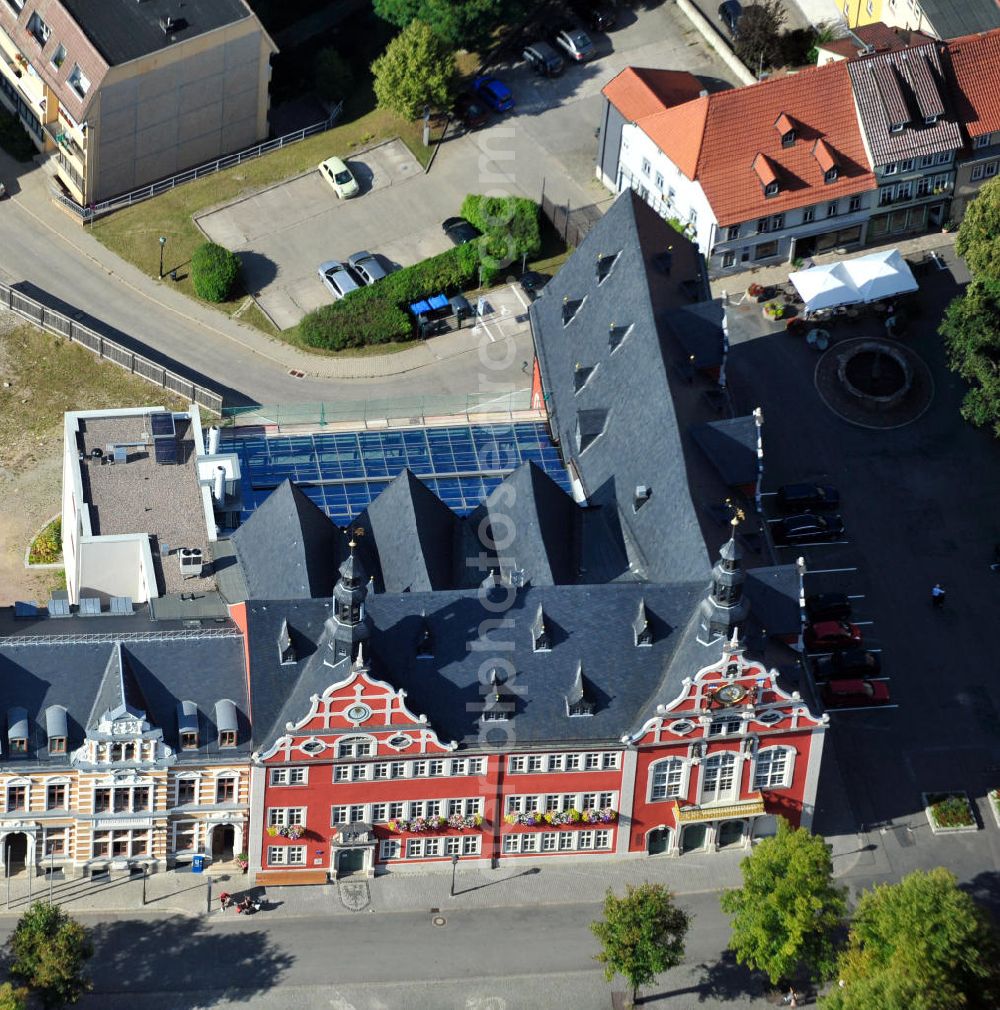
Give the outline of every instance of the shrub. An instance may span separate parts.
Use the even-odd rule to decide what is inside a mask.
[[[931,811],[934,820],[940,827],[953,827],[972,826],[975,822],[971,814],[967,800],[963,797],[952,795],[932,802]]]
[[[61,518],[57,517],[44,528],[36,537],[32,543],[29,552],[29,564],[49,564],[57,562],[61,559]]]
[[[468,194],[462,204],[460,213],[485,235],[478,244],[483,283],[488,284],[506,267],[526,256],[535,256],[541,248],[541,240],[538,204],[526,198],[508,196],[496,197]]]
[[[310,346],[334,350],[413,339],[415,334],[413,317],[408,313],[408,304],[440,291],[450,292],[465,287],[476,277],[478,254],[474,244],[470,243],[395,272],[371,286],[352,292],[340,300],[307,314],[299,325],[299,337]]]
[[[237,255],[217,244],[206,242],[197,248],[192,257],[192,279],[195,290],[199,297],[211,302],[222,302],[227,298],[239,276],[241,268],[241,261]]]

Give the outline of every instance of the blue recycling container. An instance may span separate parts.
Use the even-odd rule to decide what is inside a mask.
[[[195,855],[192,859],[192,873],[202,873],[204,869],[204,865],[205,857],[202,855]]]

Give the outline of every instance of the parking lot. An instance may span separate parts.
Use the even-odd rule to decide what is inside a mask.
[[[610,201],[611,196],[594,178],[595,136],[603,101],[599,91],[616,73],[630,65],[683,69],[704,76],[707,86],[718,86],[726,70],[672,3],[625,14],[621,27],[607,35],[595,35],[599,57],[587,64],[568,67],[559,79],[539,78],[516,59],[493,67],[493,72],[511,86],[517,103],[513,114],[494,116],[485,129],[446,138],[428,175],[399,140],[344,159],[362,184],[362,192],[354,199],[341,202],[315,171],[199,217],[198,223],[211,239],[242,255],[248,283],[262,308],[281,329],[295,325],[306,312],[330,301],[316,272],[318,263],[366,249],[382,256],[386,265],[406,266],[449,247],[439,225],[457,212],[466,193],[515,193],[539,200],[543,192],[554,201],[579,206]]]
[[[904,338],[932,370],[936,394],[928,410],[910,425],[889,431],[851,426],[824,406],[813,381],[819,356],[800,339],[769,329],[755,305],[733,310],[730,323],[732,347],[727,369],[740,413],[761,406],[764,415],[765,491],[793,481],[818,481],[839,487],[845,529],[844,542],[776,550],[780,563],[806,558],[806,593],[839,592],[852,596],[852,618],[861,622],[866,646],[878,649],[894,706],[832,712],[814,829],[825,835],[852,835],[878,824],[883,851],[897,872],[945,862],[967,879],[1000,869],[1000,858],[986,793],[1000,784],[1000,695],[993,662],[975,648],[993,625],[1000,575],[989,568],[1000,533],[995,504],[1000,490],[1000,444],[987,432],[970,428],[958,414],[965,385],[948,371],[936,324],[964,269],[947,250],[948,271],[931,271],[921,279],[920,314]],[[965,789],[976,801],[985,830],[956,842],[931,836],[923,810],[923,793]],[[835,333],[835,340],[863,334],[865,318]],[[932,606],[931,587],[940,582],[948,592],[941,609]],[[852,857],[861,872],[868,850],[854,846]]]

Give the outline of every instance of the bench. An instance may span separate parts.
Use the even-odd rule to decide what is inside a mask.
[[[293,870],[291,871],[263,871],[256,874],[255,885],[276,886],[316,885],[328,883],[328,870]]]

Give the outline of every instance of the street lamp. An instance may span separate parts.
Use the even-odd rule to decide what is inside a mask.
[[[452,862],[452,875],[450,897],[455,897],[455,879],[457,867],[459,860],[459,855],[455,853],[451,856]]]
[[[159,265],[159,279],[162,280],[164,273],[163,265],[164,249],[167,239],[165,236],[160,236],[159,239],[160,254]]]

